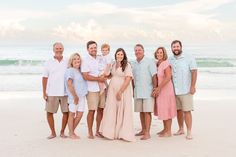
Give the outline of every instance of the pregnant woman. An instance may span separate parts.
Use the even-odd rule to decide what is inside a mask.
[[[106,102],[106,106],[104,110],[104,113],[100,128],[100,132],[105,138],[113,140],[114,139],[119,139],[127,141],[135,141],[134,131],[133,124],[133,115],[132,106],[133,108],[132,100],[133,94],[131,82],[133,76],[131,66],[128,62],[126,54],[123,48],[118,48],[115,54],[115,58],[116,62],[113,64],[111,74],[111,80],[108,88],[108,92]]]

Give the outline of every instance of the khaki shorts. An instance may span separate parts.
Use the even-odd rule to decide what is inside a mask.
[[[152,98],[148,98],[146,99],[135,99],[134,101],[134,105],[135,103],[134,108],[135,112],[153,112],[154,110],[154,99]]]
[[[88,92],[87,96],[86,96],[87,98],[88,110],[97,110],[99,108],[104,108],[105,106],[105,92],[102,93],[104,94],[100,95],[100,92]]]
[[[193,103],[193,95],[191,94],[187,94],[185,95],[177,95],[176,98],[176,104],[177,110],[188,111],[192,111],[194,110]]]
[[[68,109],[68,107],[67,96],[48,96],[48,99],[46,103],[46,107],[45,110],[50,113],[57,113],[59,107],[59,103],[60,105],[61,111],[62,113],[70,111]]]

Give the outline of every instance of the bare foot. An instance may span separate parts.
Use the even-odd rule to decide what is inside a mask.
[[[157,133],[157,135],[163,134],[165,131],[165,129],[163,129],[163,130]]]
[[[94,139],[94,136],[92,135],[88,135],[89,140],[90,139]]]
[[[81,138],[74,133],[70,133],[72,134],[69,134],[69,138],[74,139],[79,139]]]
[[[56,134],[52,134],[46,138],[49,140],[52,139],[56,137]]]
[[[93,133],[92,129],[91,131],[88,131],[88,138],[90,139],[94,139],[95,138],[93,134]]]
[[[188,132],[186,138],[188,140],[192,140],[193,138],[191,132]]]
[[[159,137],[171,137],[173,135],[171,133],[165,132],[161,134],[159,134]]]
[[[101,133],[97,132],[95,135],[95,136],[100,138],[104,138],[104,137]]]
[[[144,135],[139,139],[142,140],[146,140],[151,138],[152,137],[148,134]]]
[[[69,138],[74,139],[80,139],[80,137],[75,134],[71,134],[73,135],[69,135]]]
[[[178,130],[175,134],[174,132],[174,136],[178,136],[184,134],[184,131],[182,130]]]
[[[60,136],[62,138],[67,138],[67,136],[63,133],[61,133]]]
[[[187,136],[186,137],[187,140],[192,140],[194,138],[190,135],[189,135]]]
[[[141,130],[140,132],[135,134],[135,136],[143,136],[144,134],[143,130],[142,132]]]

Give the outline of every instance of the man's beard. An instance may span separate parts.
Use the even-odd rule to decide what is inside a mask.
[[[172,51],[175,56],[179,56],[182,52],[182,50],[175,50],[177,51]],[[178,51],[177,53],[175,52]]]

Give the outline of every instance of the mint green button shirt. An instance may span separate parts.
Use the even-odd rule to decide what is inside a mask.
[[[197,68],[197,64],[195,59],[192,55],[184,53],[181,54],[181,55],[177,57],[175,56],[171,56],[169,59],[169,61],[172,67],[172,75],[175,93],[177,95],[184,95],[189,93],[190,91],[192,77],[191,74],[191,70],[196,70]]]
[[[135,84],[134,93],[134,97],[135,99],[140,98],[142,99],[151,98],[151,94],[153,89],[152,77],[156,74],[157,74],[157,69],[156,64],[154,59],[150,59],[144,56],[144,57],[139,63],[136,59],[135,61],[131,63],[134,77],[134,86]]]

